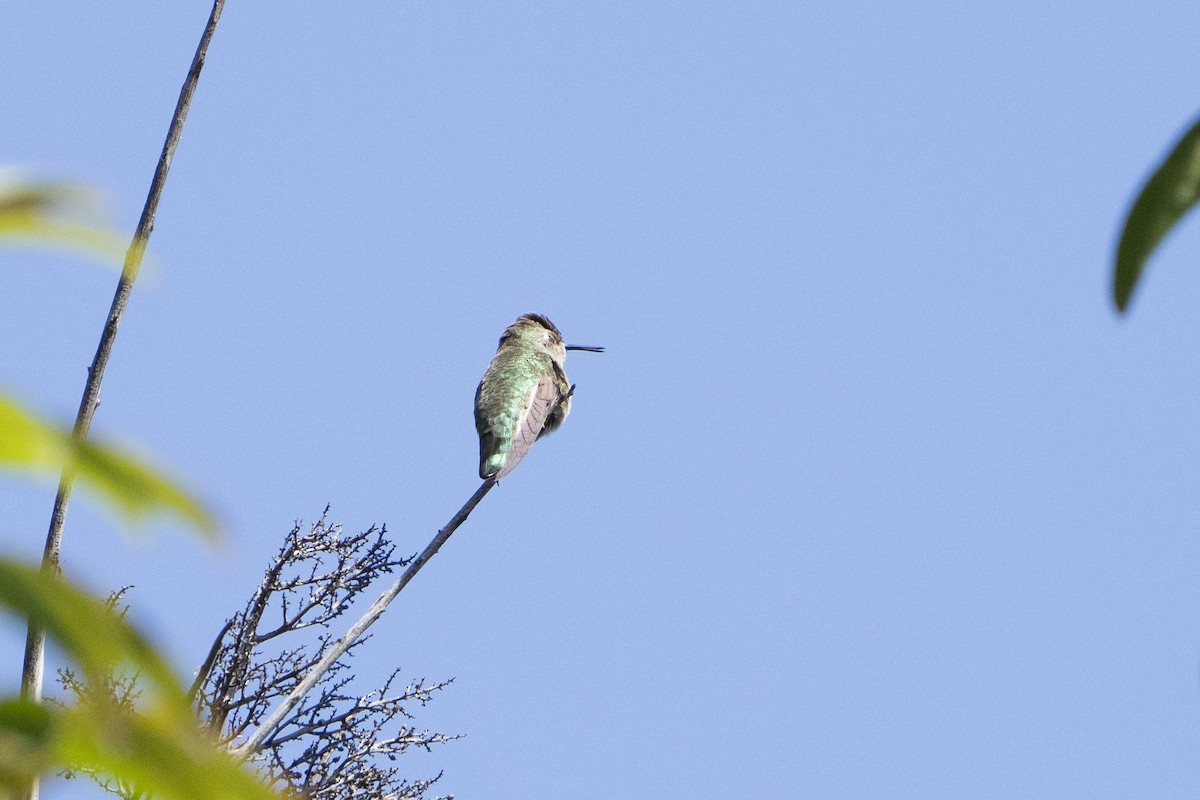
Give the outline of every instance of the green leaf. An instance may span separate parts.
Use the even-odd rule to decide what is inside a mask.
[[[96,223],[89,192],[80,187],[66,184],[33,182],[18,179],[9,174],[0,173],[0,237],[42,246],[48,245],[82,252],[119,265],[123,264],[128,241]]]
[[[78,479],[88,484],[132,521],[137,521],[155,512],[167,512],[188,522],[211,535],[218,529],[214,519],[196,499],[152,468],[127,455],[93,443],[76,441],[69,433],[37,418],[0,395],[0,465],[38,472],[72,469]]]
[[[57,765],[110,777],[157,797],[187,800],[206,798],[236,798],[240,800],[269,800],[277,797],[200,727],[183,689],[167,665],[142,636],[101,601],[89,596],[58,576],[12,560],[0,559],[0,606],[29,619],[46,631],[93,681],[102,681],[121,665],[131,666],[153,691],[144,696],[145,708],[135,711],[121,707],[99,694],[82,699],[75,706],[42,706],[26,700],[0,699],[0,789],[19,793],[33,777]]]
[[[0,797],[15,795],[28,785],[33,777],[51,768],[54,762],[52,755],[52,712],[46,708],[31,702],[13,699],[0,700]]]
[[[1113,298],[1119,311],[1125,311],[1148,260],[1157,246],[1173,227],[1200,199],[1200,122],[1196,122],[1183,136],[1141,190],[1130,211],[1121,234],[1117,250],[1113,283]]]
[[[57,767],[109,778],[154,797],[169,800],[281,800],[283,795],[275,793],[202,731],[194,718],[183,725],[178,717],[156,713],[135,713],[102,703],[89,703],[71,707],[42,706],[26,700],[9,699],[0,701],[0,797],[23,793],[34,777]]]
[[[198,500],[151,468],[120,452],[87,442],[75,443],[75,466],[78,475],[119,506],[128,518],[137,520],[156,511],[167,511],[208,533],[215,533],[218,525]]]
[[[101,704],[83,704],[64,711],[53,732],[54,757],[57,763],[78,767],[83,766],[142,789],[151,796],[177,800],[211,800],[216,797],[243,800],[279,800],[280,796],[274,793],[201,729],[197,719],[182,720],[174,715],[159,712],[131,713]]]
[[[109,675],[121,663],[128,663],[168,694],[183,694],[170,669],[145,640],[105,604],[73,586],[60,576],[10,559],[0,558],[0,606],[30,620],[60,644],[68,655],[92,678]]]

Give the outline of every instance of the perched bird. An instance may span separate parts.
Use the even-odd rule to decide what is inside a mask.
[[[563,367],[568,349],[602,353],[604,348],[564,345],[560,332],[548,318],[539,314],[524,314],[508,327],[500,339],[498,348],[480,383],[475,396],[475,421],[480,440],[480,477],[501,479],[512,471],[538,438],[558,428],[568,415],[574,387],[568,380]]]

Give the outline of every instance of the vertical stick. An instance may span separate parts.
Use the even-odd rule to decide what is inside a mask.
[[[133,284],[138,274],[153,226],[164,184],[176,150],[206,55],[224,5],[224,0],[214,0],[213,7],[179,96],[142,213],[124,262],[123,268],[95,356],[89,368],[82,399],[73,428],[73,437],[80,442],[87,439],[91,423],[99,404],[100,388],[119,325],[128,303]],[[60,572],[62,534],[74,479],[74,470],[67,466],[61,475],[43,555],[42,566],[46,571]],[[37,701],[41,700],[44,668],[44,631],[29,624],[21,682],[21,697]],[[38,800],[38,786],[36,780],[27,795],[28,800]]]

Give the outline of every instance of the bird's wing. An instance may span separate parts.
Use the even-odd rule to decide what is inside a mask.
[[[543,376],[531,392],[528,401],[528,410],[522,416],[518,423],[505,465],[496,478],[502,478],[514,469],[540,435],[551,412],[561,401],[560,389],[553,373]]]

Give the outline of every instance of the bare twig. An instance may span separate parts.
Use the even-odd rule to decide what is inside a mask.
[[[195,696],[198,713],[212,733],[228,746],[259,728],[273,710],[319,664],[336,641],[329,629],[349,611],[355,600],[384,574],[410,566],[416,557],[398,559],[384,527],[349,535],[327,520],[328,508],[307,531],[299,520],[287,536],[246,605],[229,620],[214,646],[216,654]],[[414,746],[426,749],[458,737],[412,727],[409,707],[428,704],[452,679],[427,683],[422,677],[396,693],[391,688],[400,672],[396,669],[381,687],[364,693],[353,688],[359,681],[349,657],[371,637],[362,636],[341,651],[341,657],[321,676],[255,751],[252,758],[268,783],[316,800],[424,800],[436,778],[415,782],[403,777],[394,761]]]
[[[384,527],[345,537],[339,525],[327,523],[328,508],[306,533],[299,522],[293,527],[245,608],[228,621],[229,636],[219,639],[218,667],[205,678],[196,697],[199,710],[213,733],[232,740],[261,722],[277,698],[285,697],[319,659],[333,637],[326,633],[318,635],[318,654],[310,654],[308,645],[290,635],[309,628],[327,629],[379,575],[408,565],[411,560],[396,559]],[[265,657],[260,646],[286,635],[293,646],[277,648],[273,657]],[[286,622],[263,633],[264,620],[279,611]]]
[[[73,428],[73,437],[78,441],[86,440],[93,417],[99,404],[100,387],[116,334],[144,256],[165,182],[211,40],[222,11],[224,0],[215,0],[207,23],[180,94],[140,219],[125,259],[124,265],[94,359],[89,368],[82,399]],[[61,571],[61,538],[74,479],[74,470],[68,466],[61,475],[43,555],[43,569],[55,572]],[[44,632],[31,624],[28,632],[22,675],[21,696],[35,700],[41,700],[44,666]],[[32,800],[36,800],[38,790],[36,784],[27,796]]]
[[[233,620],[228,620],[216,636],[208,654],[205,660],[199,669],[197,675],[188,691],[189,699],[195,700],[200,689],[207,681],[221,651],[223,641],[233,624]]]
[[[236,755],[247,757],[259,751],[263,744],[287,718],[289,713],[382,614],[388,606],[423,566],[432,558],[496,483],[496,478],[486,478],[472,496],[411,563],[404,572],[375,602],[359,620],[338,640],[329,647],[322,657],[262,724],[243,742],[231,751]]]

